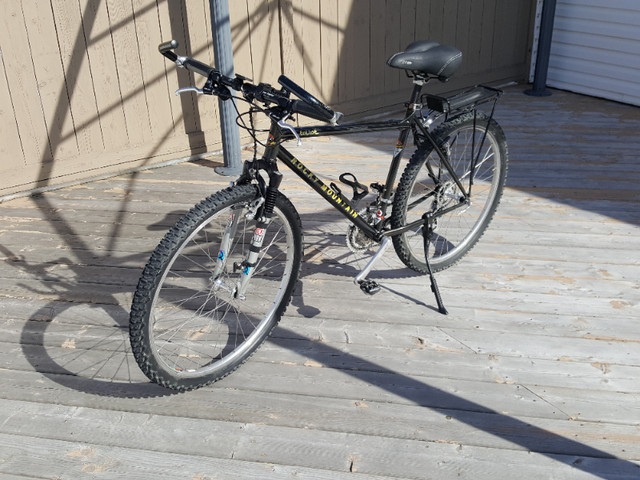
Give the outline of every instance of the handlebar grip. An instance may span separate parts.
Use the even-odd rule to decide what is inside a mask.
[[[328,119],[326,113],[321,112],[311,105],[301,100],[293,100],[291,103],[291,112],[300,114],[320,121],[329,121],[334,122],[334,117],[335,115]]]
[[[169,40],[171,41],[161,43],[158,47],[159,52],[170,60],[185,68],[190,71],[197,73],[206,77],[214,70],[212,67],[199,61],[189,57],[180,57],[174,52],[172,50],[176,49],[179,45],[175,39]]]
[[[158,46],[159,51],[163,54],[167,51],[172,50],[178,47],[179,46],[178,42],[174,39],[170,40],[170,41],[162,43]]]
[[[303,88],[284,75],[281,75],[278,79],[278,83],[302,100],[303,104],[298,103],[295,107],[299,108],[298,113],[302,114],[321,121],[335,121],[337,116],[335,112],[308,92]]]
[[[158,46],[158,49],[163,56],[174,62],[176,61],[178,57],[172,50],[178,47],[178,42],[172,39],[170,41],[162,43]]]
[[[201,75],[208,77],[211,72],[216,70],[211,66],[189,57],[180,57],[182,60],[182,66],[188,70]]]

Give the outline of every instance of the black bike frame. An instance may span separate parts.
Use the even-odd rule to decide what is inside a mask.
[[[380,197],[382,201],[383,211],[386,217],[386,206],[390,204],[403,153],[411,130],[419,143],[422,137],[430,143],[462,193],[462,197],[459,203],[441,211],[432,213],[432,219],[443,215],[464,205],[468,200],[468,194],[444,153],[431,134],[416,116],[422,105],[415,103],[420,95],[422,84],[416,83],[406,110],[405,119],[395,120],[337,125],[321,125],[295,128],[296,133],[303,138],[394,130],[400,131],[384,187]],[[266,149],[263,158],[268,161],[277,158],[295,173],[314,190],[318,193],[368,237],[378,242],[384,237],[398,235],[423,225],[423,218],[399,228],[382,231],[383,222],[378,223],[377,228],[361,217],[355,207],[341,193],[328,186],[280,143],[296,138],[293,132],[283,129],[273,120]]]

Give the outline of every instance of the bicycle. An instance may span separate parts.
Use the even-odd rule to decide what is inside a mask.
[[[460,66],[463,56],[457,48],[427,41],[416,41],[389,59],[387,65],[404,70],[414,85],[403,119],[339,124],[341,116],[284,75],[279,77],[280,89],[265,83],[255,84],[245,76],[226,77],[211,66],[175,53],[177,41],[160,44],[159,52],[179,66],[207,78],[203,88],[186,87],[175,93],[196,92],[249,103],[249,111],[238,115],[238,123],[254,137],[254,158],[244,162],[242,175],[228,188],[212,195],[195,206],[171,228],[153,252],[139,280],[132,303],[130,319],[130,341],[137,363],[150,380],[169,388],[183,391],[205,386],[233,372],[265,341],[281,318],[292,296],[302,262],[302,224],[294,205],[279,189],[282,177],[277,165],[284,164],[351,222],[347,232],[347,245],[354,251],[372,250],[376,252],[354,280],[366,294],[375,294],[381,286],[366,276],[391,243],[402,262],[410,269],[428,276],[440,313],[447,313],[433,274],[458,262],[478,241],[494,215],[504,188],[508,162],[505,135],[493,117],[500,90],[480,85],[447,97],[421,93],[424,85],[432,79],[447,80]],[[281,144],[302,138],[381,131],[400,130],[385,183],[361,184],[353,173],[345,172],[338,179],[352,191],[350,200],[334,182],[327,185]],[[252,119],[257,111],[271,119],[266,142],[259,142]],[[401,159],[411,133],[416,147],[395,188]],[[326,124],[296,127],[285,122],[296,113]],[[376,197],[363,207],[358,204],[371,192]],[[255,152],[259,143],[265,148],[260,159]],[[478,110],[478,106],[490,108],[490,115]],[[243,120],[248,113],[250,126]]]

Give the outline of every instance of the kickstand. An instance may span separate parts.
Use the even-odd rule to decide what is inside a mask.
[[[430,264],[428,251],[429,247],[429,244],[433,234],[433,219],[429,213],[425,213],[423,216],[424,222],[422,229],[426,265],[431,285],[431,289],[435,296],[439,312],[447,316],[448,312],[443,303],[437,283]]]

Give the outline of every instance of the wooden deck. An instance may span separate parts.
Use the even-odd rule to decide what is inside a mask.
[[[86,184],[1,204],[0,240],[0,478],[263,479],[423,478],[428,479],[640,479],[640,162],[640,109],[557,91],[551,98],[524,97],[521,87],[510,87],[496,114],[509,139],[511,164],[503,202],[487,235],[463,262],[437,276],[450,316],[438,315],[424,279],[394,268],[393,253],[375,274],[386,287],[376,297],[366,298],[351,281],[357,270],[344,249],[345,222],[290,173],[285,174],[284,188],[299,209],[305,229],[305,257],[301,285],[274,336],[240,370],[212,387],[177,395],[147,382],[131,357],[127,333],[129,303],[143,264],[167,228],[189,207],[230,180],[213,174],[211,161],[187,163]],[[306,141],[295,153],[316,171],[334,180],[344,170],[357,171],[360,181],[382,180],[394,143],[393,135],[370,135]]]

